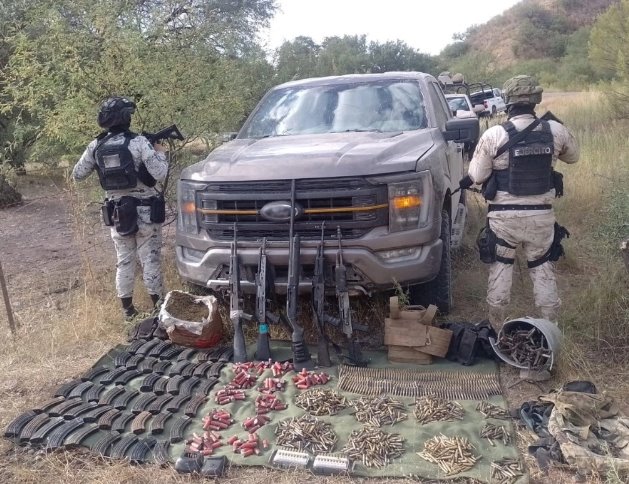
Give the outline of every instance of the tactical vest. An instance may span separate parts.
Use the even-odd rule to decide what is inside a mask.
[[[143,162],[136,171],[134,160],[129,148],[129,142],[138,135],[128,131],[123,134],[121,143],[117,133],[107,133],[98,137],[98,142],[94,152],[97,163],[97,171],[102,188],[106,190],[113,190],[128,189],[136,187],[138,179],[145,185],[149,187],[155,186],[156,180],[150,175]]]
[[[541,120],[542,130],[529,132],[525,138],[511,146],[509,150],[509,165],[507,169],[493,171],[496,176],[497,190],[504,191],[517,196],[540,195],[546,193],[553,188],[552,163],[554,148],[553,135],[548,121]],[[513,123],[509,121],[502,125],[511,140],[518,132]]]

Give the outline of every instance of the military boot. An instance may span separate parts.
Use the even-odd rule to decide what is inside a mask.
[[[132,301],[132,297],[127,297],[123,298],[120,298],[123,310],[123,314],[124,320],[128,322],[133,320],[138,314],[138,312],[134,306]]]
[[[490,304],[488,311],[488,318],[494,330],[498,333],[502,327],[504,323],[505,315],[505,308],[501,306],[491,306]]]

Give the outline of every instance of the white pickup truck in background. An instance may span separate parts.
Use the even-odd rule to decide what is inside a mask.
[[[501,90],[497,88],[494,88],[489,85],[483,84],[485,85],[475,85],[477,86],[470,85],[470,89],[478,86],[478,90],[471,92],[469,96],[475,108],[482,105],[484,110],[476,112],[481,116],[495,116],[499,113],[506,111],[506,106],[501,94]]]

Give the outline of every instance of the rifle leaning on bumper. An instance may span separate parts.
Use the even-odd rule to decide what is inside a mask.
[[[342,236],[340,227],[337,227],[338,250],[336,257],[335,275],[336,291],[338,302],[340,320],[341,328],[347,339],[350,365],[362,366],[366,365],[366,361],[363,361],[360,346],[354,339],[354,331],[360,327],[352,322],[349,296],[349,292],[347,284],[347,269],[343,262]],[[360,329],[365,330],[367,329],[361,325]]]
[[[317,353],[318,365],[322,367],[328,367],[332,366],[329,354],[328,340],[325,333],[325,324],[329,324],[336,327],[340,326],[340,320],[325,313],[325,265],[324,242],[324,233],[325,223],[323,222],[321,226],[321,238],[315,261],[312,283],[312,299],[313,319],[317,327],[318,333],[318,351]]]
[[[243,330],[243,319],[251,319],[251,316],[244,313],[243,309],[243,302],[240,290],[240,275],[239,260],[237,250],[237,228],[234,222],[234,238],[231,247],[229,278],[230,306],[230,317],[234,330],[234,338],[233,342],[234,348],[234,354],[233,356],[234,362],[243,362],[247,361],[247,353]]]
[[[259,360],[267,360],[271,358],[269,328],[267,321],[267,313],[266,309],[268,280],[267,271],[266,238],[264,238],[261,246],[258,267],[258,271],[255,277],[256,287],[256,302],[255,317],[258,327],[258,337],[255,357]]]
[[[308,369],[312,369],[313,365],[309,351],[304,340],[304,330],[297,320],[298,306],[298,298],[300,274],[300,236],[294,233],[295,209],[296,185],[296,181],[292,179],[291,190],[291,209],[289,233],[289,241],[290,245],[289,252],[288,279],[287,283],[286,308],[287,318],[292,329],[291,343],[293,355],[293,362],[295,370]]]

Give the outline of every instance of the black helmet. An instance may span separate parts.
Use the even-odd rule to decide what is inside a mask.
[[[131,116],[135,111],[136,106],[134,102],[124,97],[117,96],[106,99],[101,105],[98,115],[98,123],[101,128],[108,129],[117,126],[129,126],[131,122]]]

